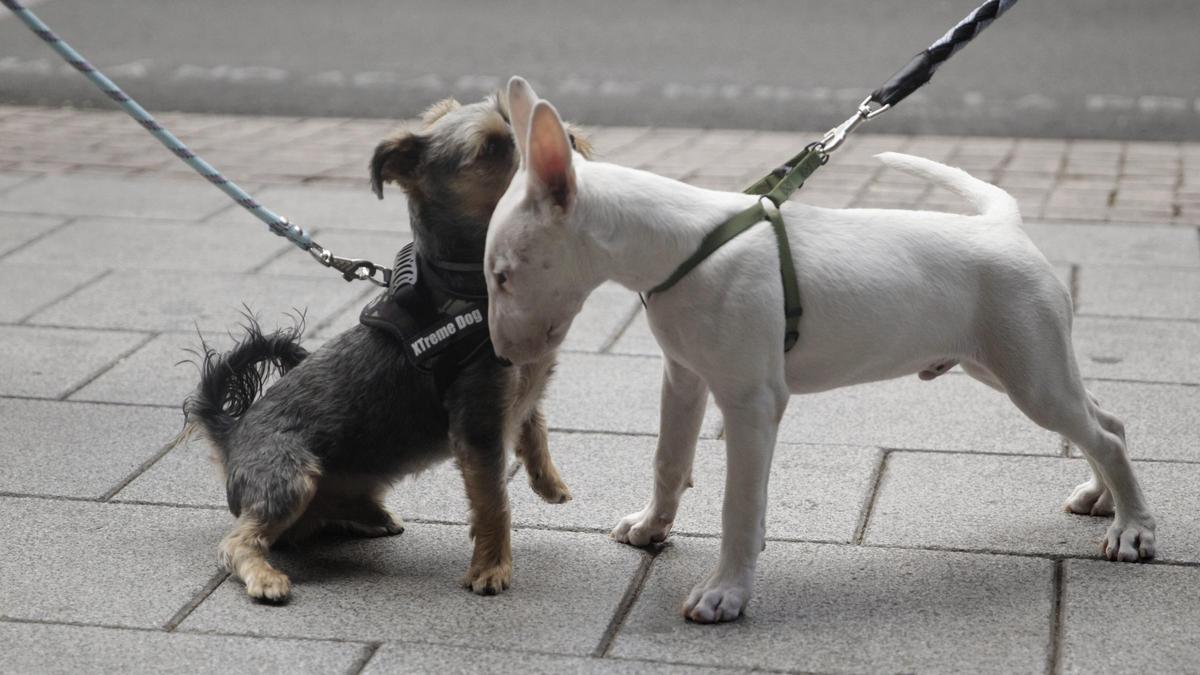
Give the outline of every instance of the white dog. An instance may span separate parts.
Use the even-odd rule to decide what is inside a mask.
[[[862,209],[831,210],[790,202],[782,206],[804,308],[796,346],[785,354],[783,297],[776,240],[766,221],[728,243],[668,290],[647,298],[648,321],[666,357],[653,495],[646,508],[622,519],[611,536],[638,547],[666,539],[688,481],[709,390],[726,420],[727,471],[720,557],[715,570],[695,586],[683,608],[685,616],[704,623],[738,618],[750,598],[756,560],[764,545],[768,474],[779,423],[791,393],[806,393],[922,372],[927,379],[959,361],[968,374],[1005,393],[1032,421],[1069,439],[1086,453],[1094,475],[1072,492],[1064,507],[1075,514],[1116,514],[1102,545],[1108,559],[1131,561],[1153,557],[1155,523],[1127,458],[1122,422],[1099,407],[1081,383],[1071,343],[1072,304],[1069,293],[1022,230],[1017,204],[1010,195],[957,169],[912,156],[886,152],[881,162],[955,191],[979,210],[974,216],[918,211]],[[519,364],[535,360],[557,348],[588,294],[607,278],[641,293],[656,286],[696,249],[706,233],[759,199],[745,194],[706,190],[638,170],[585,160],[573,152],[557,113],[518,77],[508,84],[512,121],[523,163],[493,214],[486,246],[490,325],[496,352]]]

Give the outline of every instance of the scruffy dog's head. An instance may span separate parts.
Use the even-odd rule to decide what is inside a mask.
[[[431,106],[414,128],[402,131],[382,141],[375,150],[370,167],[372,187],[378,197],[382,198],[384,183],[398,183],[408,196],[410,220],[420,251],[440,259],[471,262],[482,261],[487,226],[495,206],[507,187],[520,161],[510,127],[507,100],[498,94],[477,103],[462,105],[453,99],[446,99]],[[591,146],[574,127],[568,126],[572,141],[583,156],[590,156]]]

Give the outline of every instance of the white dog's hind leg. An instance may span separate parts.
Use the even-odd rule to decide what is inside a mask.
[[[699,376],[668,358],[664,364],[660,419],[660,432],[655,459],[655,480],[651,500],[645,508],[623,518],[612,531],[610,536],[617,541],[637,546],[665,541],[673,524],[682,494],[691,483],[691,472],[698,437],[703,420],[708,393],[707,387]]]
[[[1103,509],[1104,487],[1108,488],[1115,506],[1115,517],[1102,545],[1103,554],[1111,560],[1132,561],[1153,558],[1155,551],[1155,521],[1145,500],[1126,452],[1123,427],[1118,419],[1098,407],[1085,389],[1079,376],[1068,332],[1064,331],[1056,336],[1039,335],[1007,345],[988,369],[997,376],[1016,405],[1035,422],[1066,437],[1083,451],[1094,471],[1094,479],[1077,488],[1071,499],[1089,499],[1094,497],[1089,512],[1099,504]]]
[[[698,622],[707,623],[730,621],[740,616],[751,597],[756,561],[765,543],[765,516],[769,471],[779,423],[788,398],[788,392],[780,385],[777,390],[766,387],[750,395],[723,400],[719,394],[717,401],[723,412],[726,428],[727,471],[723,506],[721,550],[717,569],[693,588],[683,607],[684,616]]]

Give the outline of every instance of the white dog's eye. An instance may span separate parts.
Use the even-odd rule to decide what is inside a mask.
[[[508,277],[506,273],[502,272],[496,272],[494,275],[494,279],[496,284],[498,288],[503,288],[508,281]]]

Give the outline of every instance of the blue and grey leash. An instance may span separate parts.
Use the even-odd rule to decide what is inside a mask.
[[[287,239],[302,250],[308,252],[317,262],[340,272],[347,281],[364,280],[387,288],[391,270],[366,260],[337,257],[314,241],[304,229],[260,204],[241,188],[192,151],[168,130],[161,126],[153,116],[58,36],[40,19],[17,0],[0,0],[0,4],[8,8],[32,31],[73,67],[94,83],[110,98],[173,153],[237,203],[266,224],[271,232]]]

